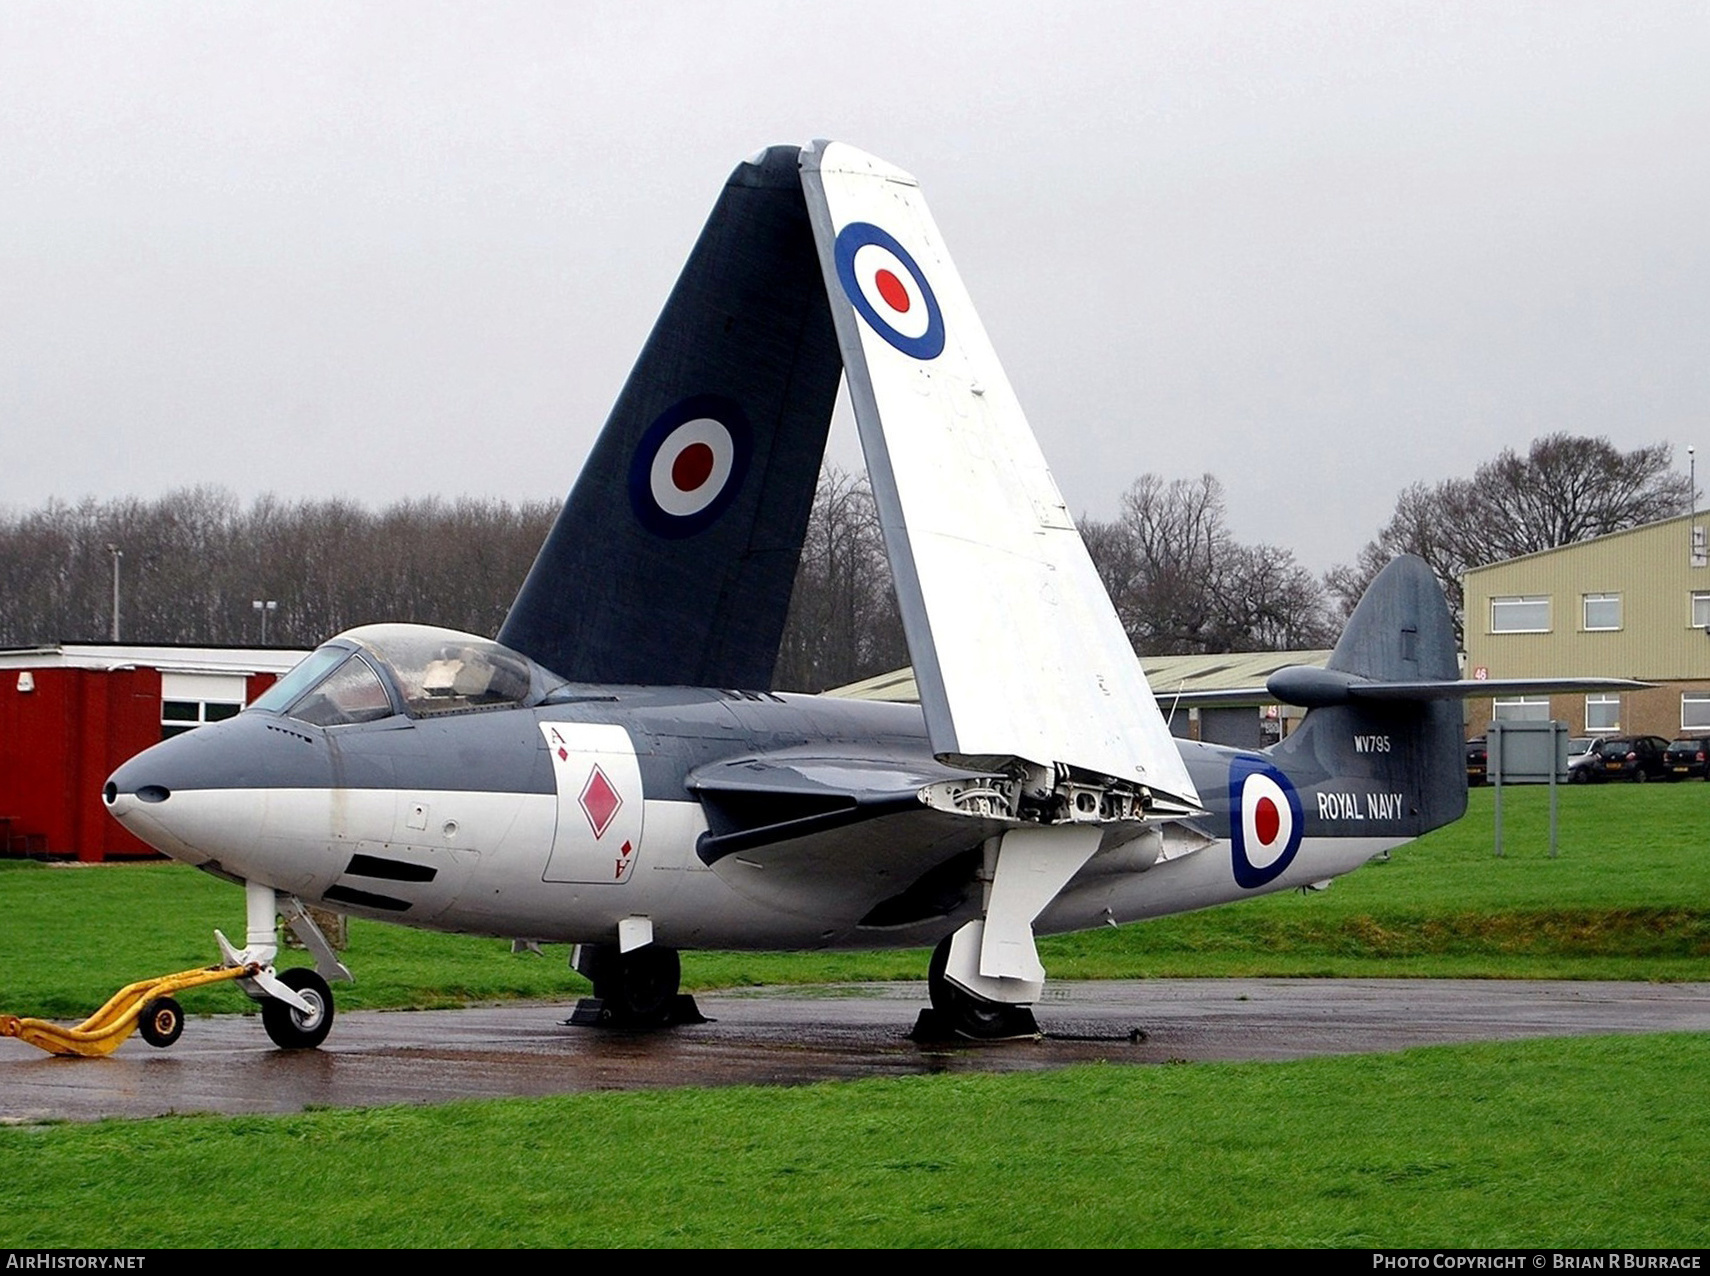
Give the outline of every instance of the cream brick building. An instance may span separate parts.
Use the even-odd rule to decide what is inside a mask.
[[[1477,678],[1597,676],[1632,678],[1660,684],[1654,689],[1636,692],[1469,701],[1468,734],[1479,734],[1493,716],[1559,718],[1576,734],[1710,735],[1710,512],[1698,512],[1588,541],[1469,570],[1464,577],[1466,676]]]

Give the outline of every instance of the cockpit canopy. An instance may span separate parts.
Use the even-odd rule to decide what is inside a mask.
[[[252,704],[252,709],[281,714],[322,727],[374,721],[401,712],[415,719],[535,705],[564,681],[522,656],[490,640],[452,630],[405,624],[382,624],[352,629],[323,644]]]

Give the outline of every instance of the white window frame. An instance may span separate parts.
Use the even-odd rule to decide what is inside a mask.
[[[1622,597],[1621,593],[1587,593],[1582,596],[1582,619],[1583,627],[1586,632],[1601,632],[1618,631],[1623,628]],[[1603,624],[1594,624],[1592,620],[1592,606],[1599,603],[1612,603],[1614,610],[1613,623]]]
[[[1684,732],[1710,732],[1710,691],[1689,691],[1681,693],[1681,727]],[[1695,712],[1689,717],[1688,709],[1690,704]]]
[[[1710,628],[1710,591],[1692,591],[1689,596],[1689,627],[1697,629]]]
[[[1551,704],[1549,696],[1521,696],[1493,700],[1493,719],[1499,721],[1549,721],[1551,716],[1550,710]]]
[[[1621,698],[1619,694],[1601,693],[1585,696],[1585,734],[1590,735],[1620,732]],[[1594,721],[1593,708],[1613,708],[1613,713],[1608,721]]]
[[[235,716],[247,702],[247,679],[244,675],[184,673],[173,671],[161,671],[161,718],[162,740],[206,724]],[[178,712],[169,715],[169,705]]]
[[[244,706],[229,700],[210,700],[167,699],[163,698],[161,710],[162,740],[167,739],[212,722],[225,720],[237,715]],[[193,717],[169,717],[169,706],[175,706],[193,711]]]
[[[1538,596],[1493,596],[1490,600],[1490,630],[1491,634],[1546,633],[1552,632],[1552,601],[1550,595]],[[1498,622],[1499,609],[1506,607],[1535,607],[1541,604],[1544,610],[1544,622],[1542,627],[1499,627]]]

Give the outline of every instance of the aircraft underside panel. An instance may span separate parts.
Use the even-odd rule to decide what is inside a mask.
[[[1309,837],[1302,840],[1297,854],[1285,871],[1257,888],[1242,887],[1234,872],[1235,851],[1230,840],[1220,839],[1181,857],[1159,861],[1140,874],[1083,876],[1075,880],[1041,913],[1033,928],[1037,934],[1066,933],[1113,922],[1119,924],[1220,905],[1278,891],[1312,886],[1354,870],[1374,857],[1408,841],[1407,837]]]
[[[904,925],[935,917],[948,917],[970,903],[976,910],[980,903],[978,851],[986,838],[1004,827],[1001,822],[917,808],[913,811],[890,814],[724,856],[713,867],[718,877],[740,896],[773,911],[818,921],[827,935],[872,919],[878,925]],[[972,856],[959,872],[952,862]]]

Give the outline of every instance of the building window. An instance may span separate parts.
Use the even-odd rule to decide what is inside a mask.
[[[1603,631],[1618,630],[1622,628],[1621,595],[1617,593],[1599,593],[1583,595],[1583,626],[1586,631]]]
[[[1691,595],[1691,604],[1690,621],[1691,627],[1701,629],[1710,628],[1710,591],[1694,591]]]
[[[235,717],[242,709],[246,700],[247,680],[241,675],[202,674],[162,672],[161,739],[168,739],[206,724]]]
[[[1684,731],[1710,731],[1710,692],[1699,691],[1697,692],[1683,692],[1681,699],[1681,726]]]
[[[1490,602],[1491,633],[1545,633],[1551,631],[1550,600],[1549,596],[1519,596],[1515,597],[1493,597]]]
[[[167,739],[208,723],[224,720],[236,716],[244,706],[239,704],[176,700],[162,700],[162,739]]]
[[[1620,727],[1620,695],[1600,694],[1587,696],[1585,706],[1585,727],[1587,733],[1619,731]]]
[[[1548,721],[1550,717],[1550,701],[1548,696],[1536,697],[1521,697],[1505,699],[1496,699],[1493,703],[1493,719],[1500,721]]]

